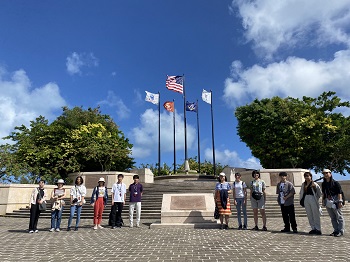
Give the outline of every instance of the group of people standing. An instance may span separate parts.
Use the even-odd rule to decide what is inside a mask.
[[[323,169],[323,179],[322,188],[312,179],[312,175],[309,171],[304,173],[304,181],[301,186],[300,195],[300,204],[305,208],[311,230],[308,234],[322,235],[320,217],[323,211],[318,201],[322,195],[322,204],[326,209],[331,219],[332,226],[334,231],[329,235],[337,237],[344,235],[344,221],[342,212],[342,208],[344,203],[344,195],[340,183],[333,179],[330,169]],[[247,229],[247,210],[246,208],[248,196],[247,191],[248,186],[241,179],[240,173],[235,173],[235,180],[232,184],[228,183],[225,173],[220,173],[215,188],[215,202],[220,214],[221,229],[227,229],[231,212],[230,199],[230,194],[233,193],[234,206],[236,206],[238,223],[238,229]],[[298,233],[297,225],[295,217],[294,197],[295,193],[295,189],[293,184],[287,180],[287,172],[279,172],[280,181],[276,187],[277,201],[280,206],[284,224],[284,228],[280,232],[289,232]],[[251,230],[259,230],[258,223],[258,213],[260,209],[263,225],[262,230],[267,231],[265,210],[266,198],[266,184],[260,177],[260,172],[255,169],[252,173],[253,179],[250,184],[250,200],[253,211],[255,225]],[[242,210],[244,221],[242,225]],[[223,222],[225,217],[225,225]]]
[[[29,233],[38,232],[37,226],[40,213],[45,210],[46,202],[51,200],[51,227],[50,232],[59,232],[61,229],[61,222],[63,210],[67,204],[64,199],[66,198],[66,189],[63,187],[65,183],[63,179],[59,179],[56,184],[57,186],[52,192],[51,197],[47,196],[47,191],[44,187],[45,183],[44,179],[39,181],[39,186],[32,191],[29,204],[30,212]],[[67,231],[71,231],[72,221],[76,212],[76,218],[74,230],[78,232],[82,208],[86,201],[85,199],[87,191],[85,186],[83,185],[84,181],[82,177],[78,176],[75,180],[75,185],[70,188],[69,196],[70,214],[68,221]],[[112,187],[112,205],[109,222],[112,229],[122,226],[123,222],[121,214],[126,201],[126,197],[127,191],[126,186],[123,182],[124,175],[119,173],[117,182]],[[99,179],[98,184],[93,190],[90,202],[94,209],[93,226],[93,230],[102,229],[102,215],[108,200],[108,191],[105,185],[105,180],[103,177]],[[141,199],[143,192],[143,186],[139,182],[139,176],[134,174],[133,178],[134,182],[129,186],[128,190],[130,195],[129,210],[129,217],[130,227],[133,227],[133,219],[134,211],[136,208],[136,227],[140,227],[141,205]]]

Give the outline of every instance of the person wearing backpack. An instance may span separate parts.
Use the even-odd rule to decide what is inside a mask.
[[[94,216],[93,221],[94,225],[93,229],[95,230],[104,228],[101,225],[102,219],[102,215],[108,199],[108,193],[107,188],[105,185],[105,178],[101,177],[98,182],[98,186],[96,186],[93,190],[90,203],[94,208]]]
[[[245,182],[241,180],[241,174],[239,173],[235,173],[235,180],[232,187],[233,193],[234,205],[236,206],[238,223],[238,229],[241,230],[246,230],[247,228],[247,213],[246,209],[247,199],[247,186]],[[242,227],[242,222],[241,215],[243,209],[243,211],[244,223]]]
[[[343,203],[343,197],[341,185],[340,186],[339,182],[333,179],[331,171],[328,169],[324,169],[323,172],[324,180],[322,184],[323,204],[326,208],[331,220],[332,225],[334,230],[330,235],[336,237],[343,236],[344,232],[344,220],[342,211]]]

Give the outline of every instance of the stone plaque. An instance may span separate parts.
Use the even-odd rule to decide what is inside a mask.
[[[87,175],[84,180],[84,184],[86,187],[87,188],[93,188],[97,186],[98,186],[98,181],[101,177],[105,178],[106,183],[104,184],[107,185],[107,176],[105,175]]]
[[[170,210],[206,210],[205,196],[171,196]]]

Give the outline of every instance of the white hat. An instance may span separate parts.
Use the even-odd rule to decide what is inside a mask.
[[[64,180],[62,179],[57,179],[59,180],[55,183],[58,184],[65,184]]]
[[[225,173],[222,172],[218,175],[220,176],[224,176],[225,177],[226,176]]]
[[[105,179],[102,177],[101,177],[98,182],[105,182]]]
[[[328,169],[323,169],[322,173],[330,173],[332,172]]]

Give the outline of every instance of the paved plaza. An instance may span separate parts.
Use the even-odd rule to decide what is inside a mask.
[[[329,217],[323,214],[322,221],[323,236],[308,235],[309,229],[306,217],[297,217],[299,234],[278,232],[282,229],[282,218],[268,218],[268,232],[247,230],[243,231],[231,228],[227,230],[211,229],[149,229],[149,224],[154,221],[142,221],[142,228],[131,228],[127,226],[117,229],[106,228],[99,230],[92,230],[92,220],[82,220],[79,231],[66,231],[67,220],[63,220],[63,231],[50,233],[50,219],[39,219],[39,233],[28,234],[28,219],[0,217],[0,261],[152,261],[309,261],[349,261],[350,231],[350,223],[349,218],[345,216],[346,226],[345,236],[337,238],[328,236],[332,231]],[[231,226],[235,226],[237,222],[230,218]],[[253,225],[252,219],[248,219],[249,229]]]

